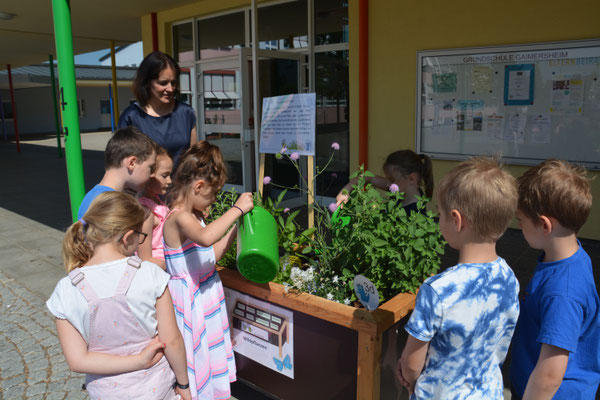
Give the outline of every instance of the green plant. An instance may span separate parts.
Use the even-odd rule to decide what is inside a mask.
[[[221,216],[232,207],[237,199],[238,195],[233,188],[228,191],[220,191],[217,193],[215,202],[211,206],[206,219],[207,224],[214,221]],[[220,266],[228,268],[235,268],[237,256],[236,244],[234,240],[234,243],[218,263]]]
[[[349,201],[338,213],[339,217],[350,217],[350,223],[344,226],[341,222],[330,224],[330,236],[328,240],[321,237],[316,239],[322,251],[319,260],[319,278],[321,282],[335,281],[344,288],[336,297],[354,297],[353,278],[360,273],[375,283],[380,295],[380,300],[384,301],[401,292],[414,292],[427,277],[436,273],[440,265],[439,255],[444,252],[444,243],[437,224],[431,211],[424,212],[428,199],[420,197],[417,203],[418,212],[407,213],[402,206],[403,192],[389,192],[385,198],[369,184],[365,183],[364,177],[372,174],[362,168],[355,174],[359,181],[353,187]],[[328,289],[326,283],[322,289],[317,283],[316,293],[323,296]]]

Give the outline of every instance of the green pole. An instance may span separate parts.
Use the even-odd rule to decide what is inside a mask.
[[[71,14],[68,0],[52,0],[52,4],[59,78],[62,120],[64,129],[65,151],[72,218],[73,222],[77,220],[78,209],[85,194],[79,120],[78,115],[72,35]]]
[[[54,72],[54,68],[53,57],[51,53],[49,56],[50,72],[52,87],[51,85],[52,90],[53,108],[54,112],[56,129],[57,140],[58,158],[62,158],[61,142],[60,137],[60,128],[58,112],[58,108],[56,94],[56,85]]]

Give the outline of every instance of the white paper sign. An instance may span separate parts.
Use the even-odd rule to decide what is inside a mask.
[[[316,101],[315,93],[308,93],[304,94],[296,94],[266,98],[263,99],[263,104],[259,153],[276,154],[284,147],[288,149],[288,154],[295,151],[301,155],[315,155]]]
[[[224,287],[227,310],[230,321],[230,326],[235,343],[233,347],[234,351],[254,361],[288,377],[294,379],[294,368],[293,313],[290,311],[267,302],[261,301],[232,289]]]

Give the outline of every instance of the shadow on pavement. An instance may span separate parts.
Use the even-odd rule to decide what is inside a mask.
[[[71,215],[65,158],[58,158],[57,147],[21,143],[21,152],[17,153],[15,143],[3,142],[0,145],[0,168],[3,173],[4,182],[0,187],[0,207],[8,210],[56,229],[64,231],[71,223]],[[103,161],[103,151],[82,150],[86,192],[102,178],[104,172]]]

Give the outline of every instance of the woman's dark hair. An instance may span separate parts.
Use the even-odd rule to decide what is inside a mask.
[[[150,85],[152,80],[158,79],[160,72],[169,67],[175,71],[176,79],[179,82],[180,68],[174,59],[169,55],[159,51],[155,51],[145,57],[139,66],[134,80],[132,86],[132,91],[138,102],[141,106],[146,106],[151,95]],[[175,96],[176,96],[178,92],[176,87]]]
[[[384,164],[383,169],[387,178],[393,181],[397,181],[402,177],[414,173],[418,173],[423,185],[424,192],[427,197],[431,198],[433,194],[434,183],[433,180],[433,173],[431,159],[426,155],[422,154],[418,154],[411,150],[399,150],[388,155]]]

